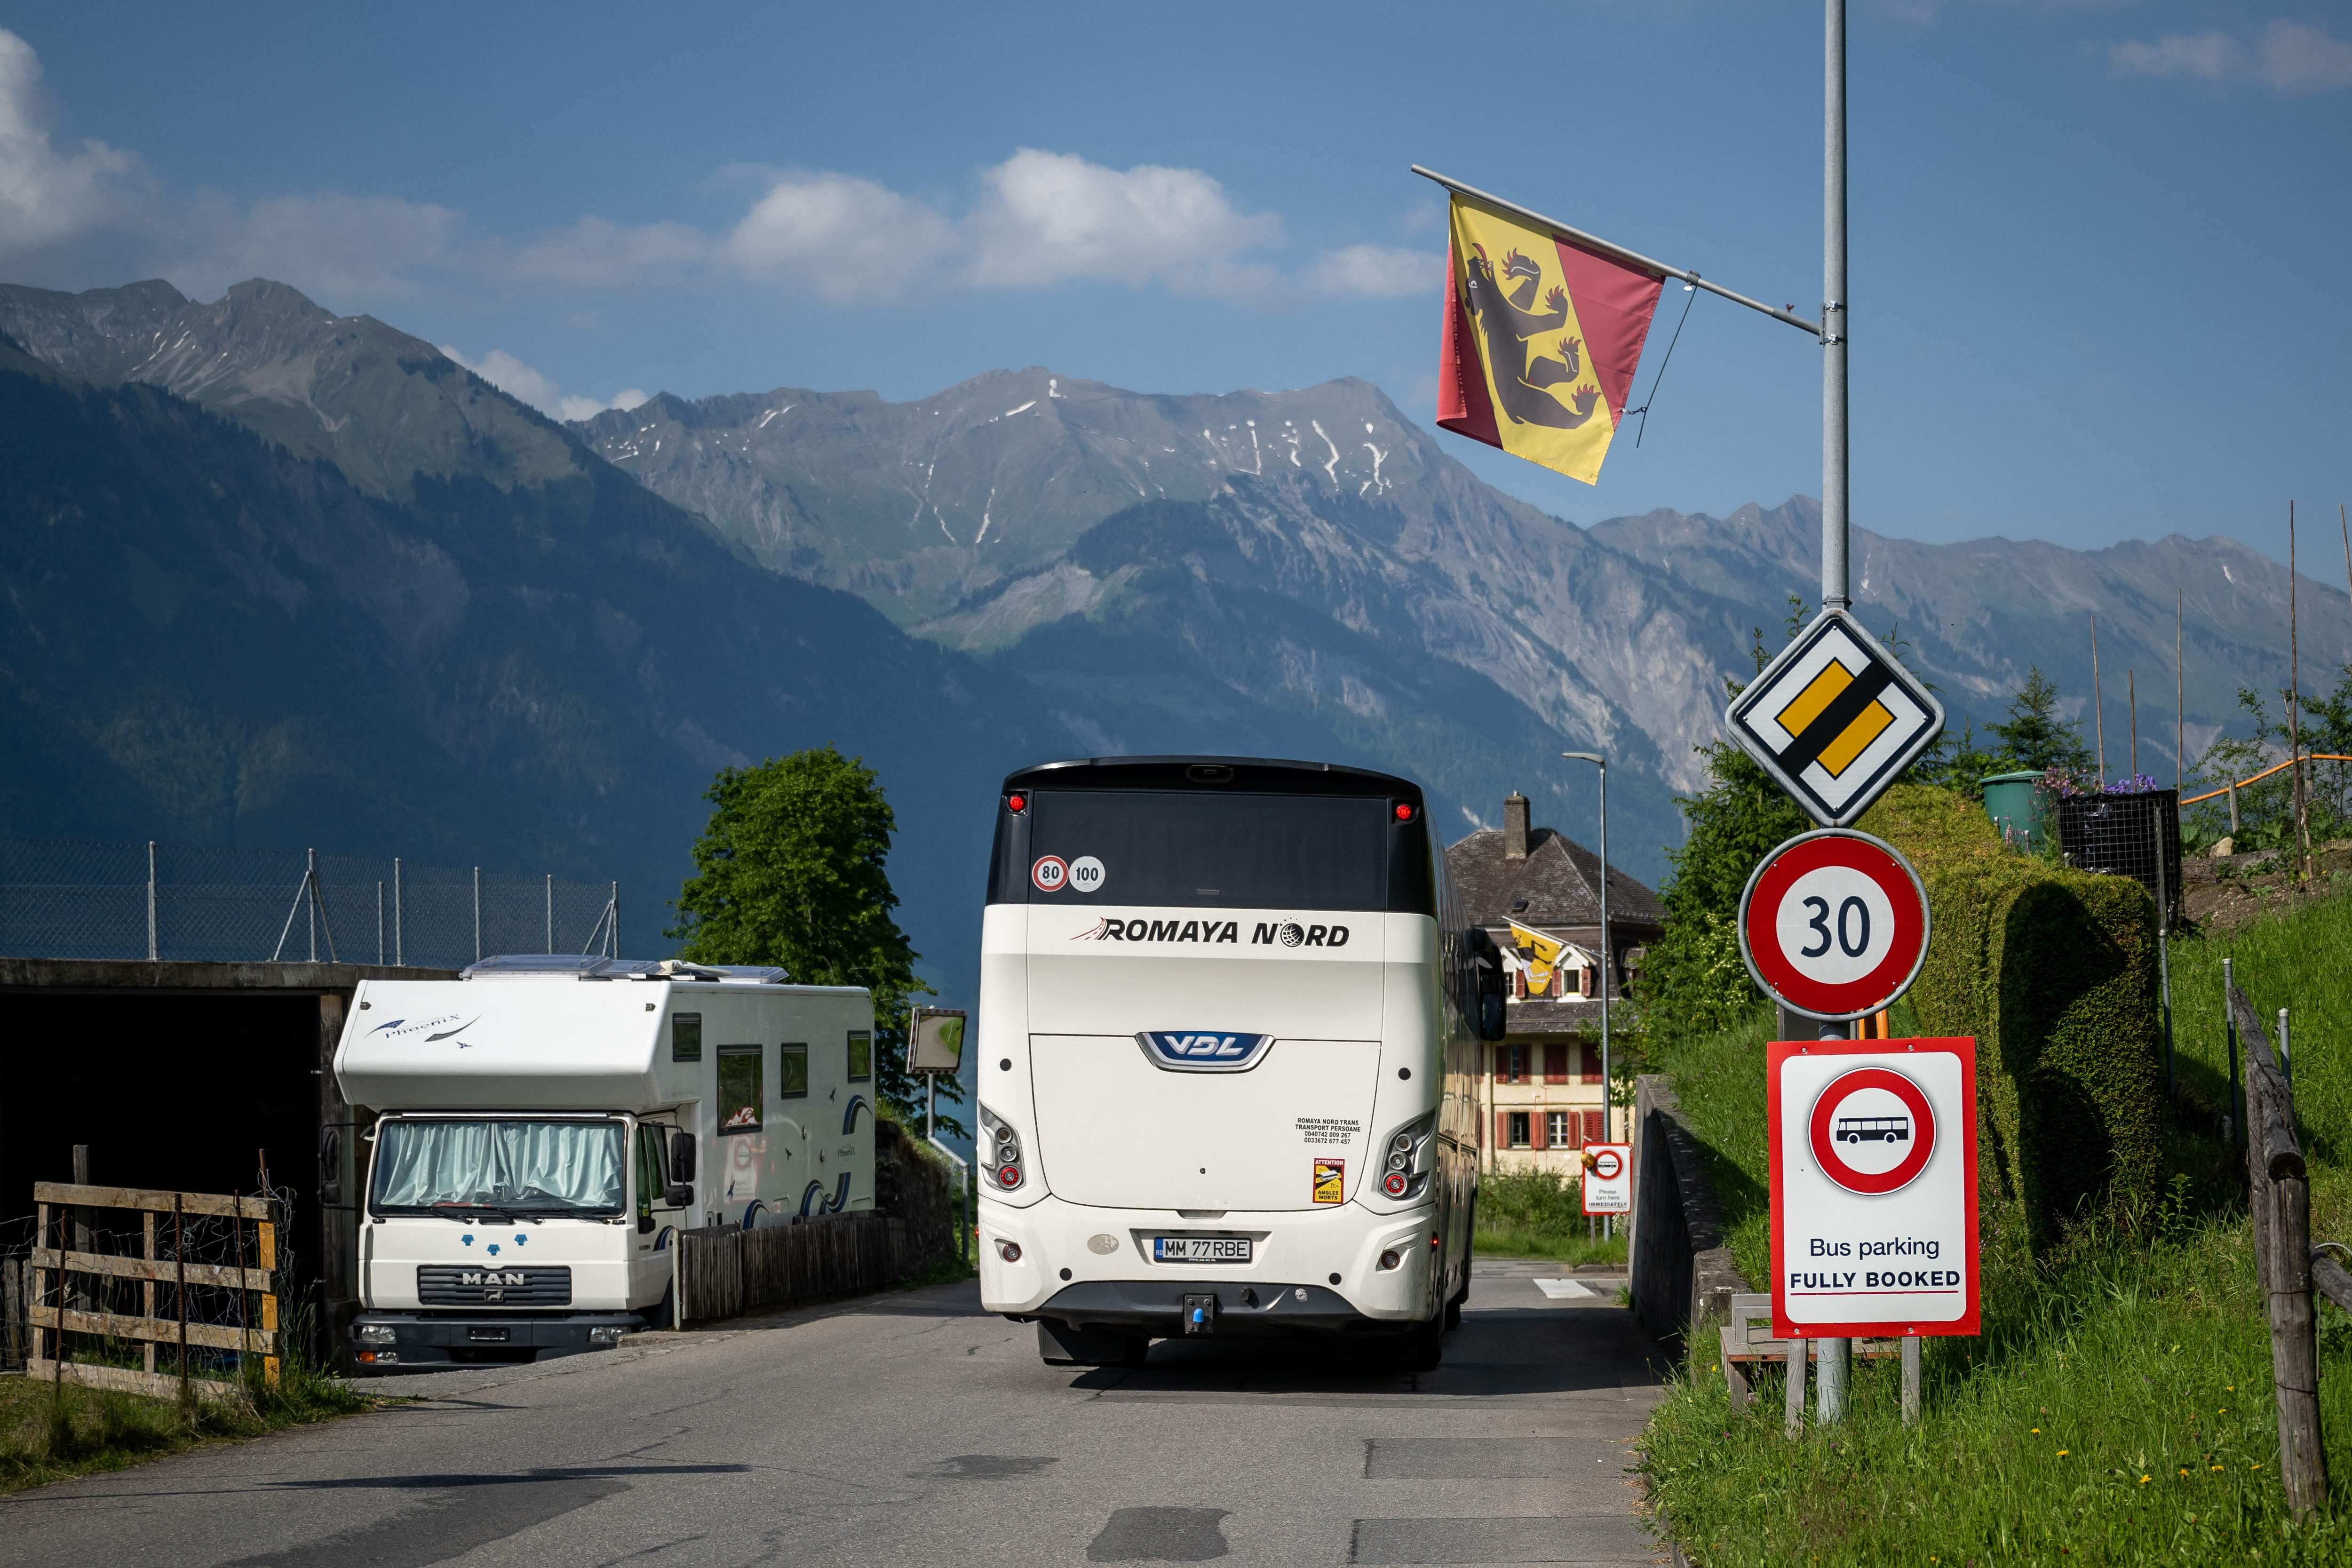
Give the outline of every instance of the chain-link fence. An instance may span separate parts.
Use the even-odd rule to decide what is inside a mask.
[[[224,961],[313,961],[457,968],[492,952],[618,952],[618,885],[300,851],[232,850],[150,844],[0,840],[0,955],[49,958]]]

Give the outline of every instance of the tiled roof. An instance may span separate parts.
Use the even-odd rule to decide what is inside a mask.
[[[1599,857],[1551,829],[1537,827],[1528,832],[1529,852],[1523,860],[1506,860],[1503,830],[1489,828],[1474,833],[1446,848],[1447,868],[1465,912],[1476,924],[1497,929],[1512,919],[1538,928],[1598,926]],[[1610,872],[1611,922],[1633,936],[1641,927],[1662,931],[1665,911],[1655,891],[1612,866]],[[1526,908],[1515,910],[1513,904],[1525,898]]]

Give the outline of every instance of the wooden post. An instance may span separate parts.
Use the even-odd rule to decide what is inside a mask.
[[[87,1215],[79,1205],[70,1207],[69,1246],[72,1250],[85,1252],[91,1250],[90,1232]],[[78,1186],[89,1184],[89,1145],[74,1144],[71,1155],[72,1180]],[[70,1299],[73,1305],[82,1308],[89,1306],[88,1284],[74,1286],[70,1270],[60,1268],[61,1300]]]
[[[176,1300],[179,1332],[179,1363],[178,1371],[183,1404],[194,1396],[189,1382],[185,1265],[182,1195],[175,1193],[173,1196],[173,1237],[176,1280]]]
[[[2268,1298],[2283,1482],[2289,1508],[2299,1518],[2309,1518],[2327,1504],[2328,1482],[2320,1421],[2315,1322],[2311,1284],[2308,1184],[2302,1175],[2274,1178],[2269,1193],[2275,1279]]]
[[[142,1258],[151,1267],[155,1260],[155,1214],[152,1211],[142,1211]],[[142,1316],[152,1321],[155,1315],[155,1284],[151,1268],[149,1275],[142,1283]],[[152,1375],[155,1371],[155,1349],[153,1341],[150,1339],[142,1342],[143,1371]]]
[[[31,1322],[31,1360],[37,1361],[47,1356],[58,1370],[54,1381],[61,1380],[62,1351],[62,1318],[55,1334],[37,1321]],[[48,1286],[47,1268],[35,1268],[31,1275],[30,1304],[37,1307],[45,1303]],[[49,1205],[39,1202],[37,1205],[37,1243],[45,1244],[49,1237],[50,1217]],[[28,1311],[28,1321],[35,1316]]]
[[[273,1352],[278,1351],[278,1296],[275,1289],[276,1251],[276,1226],[273,1220],[264,1219],[258,1223],[257,1237],[257,1268],[270,1279],[270,1288],[261,1297],[262,1326]],[[279,1384],[280,1360],[278,1353],[268,1353],[263,1360],[265,1381],[273,1387]]]

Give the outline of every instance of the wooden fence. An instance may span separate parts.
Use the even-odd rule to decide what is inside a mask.
[[[217,1350],[261,1356],[265,1378],[274,1384],[279,1376],[278,1296],[276,1291],[278,1213],[266,1198],[37,1182],[37,1242],[28,1258],[29,1376],[155,1396],[218,1395],[236,1386],[203,1375],[190,1351]],[[139,1256],[88,1250],[88,1210],[128,1210],[140,1215],[142,1247]],[[192,1215],[230,1219],[235,1263],[189,1261],[186,1223]],[[75,1357],[68,1334],[136,1344],[142,1365],[134,1368]],[[208,1291],[224,1310],[191,1317],[191,1288]],[[158,1348],[177,1352],[173,1371],[158,1371]],[[131,1293],[136,1286],[137,1311],[115,1310]],[[254,1245],[248,1257],[245,1241],[247,1221],[254,1222]],[[160,1310],[159,1296],[169,1293],[168,1311]]]
[[[724,1319],[753,1310],[785,1307],[824,1298],[876,1289],[900,1279],[924,1265],[907,1219],[866,1210],[751,1230],[724,1226],[681,1231],[674,1240],[677,1315],[679,1324]]]
[[[2282,1483],[2291,1511],[2308,1518],[2326,1507],[2329,1485],[2321,1437],[2315,1292],[2352,1313],[2352,1274],[2310,1244],[2308,1173],[2298,1140],[2291,1082],[2274,1054],[2260,1016],[2235,982],[2228,984],[2229,1024],[2243,1046],[2247,1164],[2258,1273],[2265,1298],[2273,1348]]]

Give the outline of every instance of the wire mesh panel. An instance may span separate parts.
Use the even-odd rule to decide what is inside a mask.
[[[2168,789],[2132,794],[2067,796],[2059,799],[2057,810],[2061,846],[2070,865],[2090,871],[2130,877],[2140,882],[2164,910],[2168,926],[2179,923],[2181,883],[2178,791]]]
[[[585,952],[614,953],[615,884],[289,850],[236,850],[180,846],[0,840],[0,953],[26,957],[143,960],[327,962],[456,968],[497,952]]]

